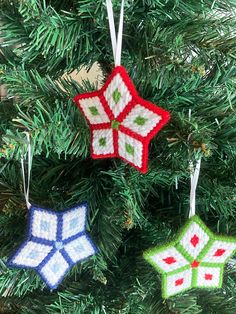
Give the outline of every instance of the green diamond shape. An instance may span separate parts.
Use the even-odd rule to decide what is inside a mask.
[[[99,145],[103,147],[106,146],[106,138],[102,137],[104,138],[100,138],[99,141]]]
[[[118,103],[121,97],[121,93],[119,92],[118,87],[113,93],[112,95],[113,99],[116,104]]]
[[[115,120],[114,119],[111,123],[111,127],[114,129],[118,130],[119,128],[120,122],[119,122]]]
[[[134,123],[135,123],[140,126],[143,126],[146,122],[148,119],[145,118],[140,116],[137,116],[134,121]]]
[[[90,107],[89,108],[89,109],[92,115],[95,116],[99,115],[99,113],[97,107],[93,106],[92,106]]]
[[[127,153],[133,156],[134,156],[134,151],[135,151],[133,146],[127,143],[125,143],[125,148]]]

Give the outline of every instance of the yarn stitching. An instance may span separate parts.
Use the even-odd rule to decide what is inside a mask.
[[[170,117],[168,112],[145,100],[138,96],[137,92],[133,84],[124,67],[116,66],[113,71],[102,88],[98,91],[78,95],[74,97],[74,100],[84,115],[90,126],[91,138],[91,155],[93,159],[118,157],[131,165],[143,173],[147,172],[148,154],[148,146],[150,141],[157,133],[168,121]]]
[[[8,266],[19,268],[31,268],[35,269],[50,289],[56,289],[64,277],[67,271],[76,263],[96,253],[97,249],[86,232],[87,204],[83,203],[69,209],[59,212],[34,206],[30,206],[29,213],[28,232],[26,240],[13,255],[8,261]]]
[[[162,294],[163,298],[167,298],[178,293],[197,287],[200,288],[220,288],[222,285],[224,265],[232,255],[233,256],[236,250],[236,238],[214,235],[201,220],[198,216],[193,216],[185,225],[176,240],[166,245],[150,249],[144,252],[144,257],[156,270],[162,274]]]

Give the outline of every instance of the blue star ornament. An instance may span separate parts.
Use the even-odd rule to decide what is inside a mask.
[[[70,268],[78,262],[86,258],[95,254],[97,250],[86,232],[86,223],[88,206],[85,202],[69,209],[59,212],[34,206],[30,206],[29,213],[28,235],[26,240],[9,260],[7,265],[18,268],[31,268],[35,269],[50,289],[56,289]]]

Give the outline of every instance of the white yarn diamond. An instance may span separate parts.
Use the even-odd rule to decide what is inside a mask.
[[[225,263],[225,262],[229,256],[231,256],[234,251],[236,248],[236,243],[223,241],[219,240],[215,240],[206,255],[204,256],[203,261],[203,262],[214,263]]]
[[[220,267],[209,267],[199,266],[197,270],[197,286],[202,287],[218,287],[220,284],[221,277],[220,276],[221,271]]]
[[[53,247],[49,245],[41,244],[32,241],[28,241],[25,246],[21,247],[18,254],[15,255],[11,263],[16,265],[20,265],[34,268],[35,267],[36,267],[42,262],[52,249]]]
[[[157,266],[167,273],[177,269],[185,266],[189,264],[189,261],[186,260],[176,249],[177,248],[172,247],[157,253],[151,256],[150,254],[150,257]]]
[[[33,212],[32,223],[32,234],[33,236],[47,240],[56,240],[57,234],[57,227],[58,219],[57,215],[50,212],[35,209]]]
[[[144,149],[143,144],[142,142],[135,139],[134,138],[127,135],[120,131],[118,131],[118,150],[119,156],[132,163],[137,167],[141,167],[142,163],[143,149]]]
[[[203,230],[199,224],[195,222],[191,222],[191,223],[182,239],[181,239],[180,243],[185,249],[191,257],[192,256],[195,260],[199,254],[203,249],[208,242],[209,241],[209,237],[207,233]]]
[[[128,89],[122,79],[119,73],[114,76],[114,77],[108,86],[104,93],[104,96],[110,108],[113,113],[115,118],[121,113],[130,101],[131,101],[132,97]],[[113,97],[114,93],[117,89],[120,95],[120,99],[117,103],[115,102]]]
[[[122,125],[136,133],[137,133],[144,137],[148,135],[153,128],[157,125],[162,118],[162,117],[156,114],[150,110],[138,104],[134,107],[126,117],[122,123]]]
[[[188,269],[181,272],[173,274],[174,275],[167,275],[166,280],[166,293],[167,293],[166,297],[169,297],[183,291],[188,289],[191,288],[192,280],[192,269]]]
[[[113,154],[114,152],[113,133],[112,129],[104,129],[100,130],[93,130],[92,135],[92,145],[94,154],[101,155]]]
[[[87,210],[85,206],[81,206],[74,208],[63,214],[62,219],[62,240],[65,240],[85,230],[86,212]]]
[[[88,240],[86,236],[82,236],[70,242],[66,245],[65,246],[65,250],[72,260],[75,263],[80,260],[92,255],[95,254],[94,248]]]
[[[49,260],[39,271],[40,275],[44,278],[46,282],[50,284],[51,287],[57,286],[60,282],[69,268],[69,266],[68,262],[67,262],[59,251],[57,251]]]
[[[94,125],[103,123],[107,123],[111,121],[110,120],[103,107],[100,101],[99,97],[95,96],[97,97],[93,97],[84,99],[80,99],[81,107],[86,117],[93,126],[94,123]]]

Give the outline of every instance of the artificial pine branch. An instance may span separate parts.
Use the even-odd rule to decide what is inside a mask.
[[[2,0],[0,15],[0,70],[1,84],[7,84],[8,94],[0,103],[0,246],[1,250],[0,277],[0,313],[11,313],[147,314],[162,313],[236,313],[235,298],[235,259],[229,260],[222,290],[212,291],[195,290],[165,301],[161,299],[160,277],[142,258],[142,252],[149,247],[166,242],[176,233],[187,218],[189,207],[189,157],[201,155],[204,159],[197,197],[197,212],[214,232],[236,236],[236,198],[235,183],[236,161],[236,110],[235,75],[236,71],[235,0],[195,1],[172,0],[166,2],[154,0],[126,1],[125,7],[122,63],[127,69],[141,96],[171,112],[172,120],[150,144],[149,172],[144,176],[117,160],[91,160],[89,156],[89,130],[83,117],[72,101],[74,95],[98,89],[85,80],[82,84],[64,78],[63,74],[78,70],[85,65],[88,69],[95,61],[99,63],[105,80],[113,67],[113,61],[107,17],[104,1],[74,0],[67,1],[13,0]],[[38,204],[59,209],[87,199],[91,203],[87,227],[100,250],[96,257],[73,268],[58,291],[49,292],[34,272],[13,270],[6,267],[6,259],[24,236],[27,218],[27,211],[24,201],[19,159],[22,151],[25,147],[25,130],[30,131],[34,155],[30,201]],[[120,1],[114,1],[115,21],[117,25]]]

